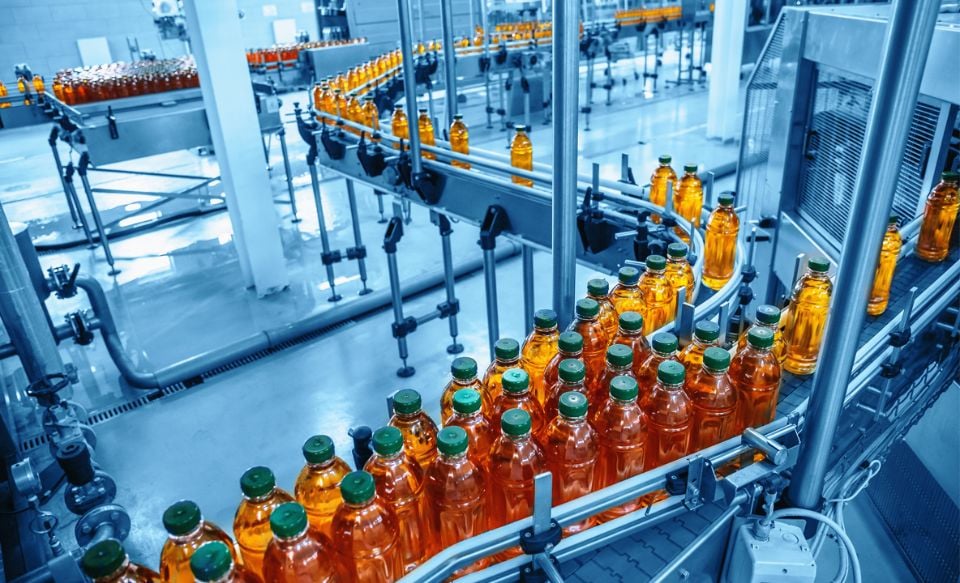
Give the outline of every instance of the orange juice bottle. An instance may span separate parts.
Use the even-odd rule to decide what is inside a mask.
[[[425,515],[431,535],[431,555],[467,538],[478,535],[487,529],[487,489],[482,467],[477,465],[469,454],[473,446],[463,428],[455,426],[443,428],[438,435],[438,456],[425,475],[424,500]],[[454,573],[455,578],[485,567],[489,561],[483,560]]]
[[[161,579],[159,574],[146,567],[130,562],[126,553],[119,541],[110,538],[93,545],[86,550],[80,562],[81,570],[96,583],[160,583]]]
[[[483,390],[483,386],[477,376],[478,368],[477,361],[470,357],[458,357],[451,363],[451,379],[447,384],[441,395],[441,422],[446,425],[454,412],[454,398],[456,393],[464,389],[473,389],[479,392]]]
[[[491,424],[495,426],[499,425],[503,414],[508,410],[521,409],[527,412],[531,418],[531,431],[535,437],[539,437],[546,424],[545,416],[543,408],[530,392],[529,387],[529,376],[525,370],[518,368],[513,368],[503,372],[502,381],[503,392],[494,403],[490,420]]]
[[[273,473],[268,467],[256,466],[247,470],[242,476],[240,482],[243,498],[235,514],[233,527],[234,535],[239,546],[245,567],[258,575],[262,574],[263,555],[272,536],[269,524],[269,518],[274,509],[281,504],[294,501],[292,496],[276,486],[276,481]]]
[[[338,557],[349,573],[351,581],[367,583],[390,583],[400,578],[404,573],[399,547],[399,530],[397,518],[393,511],[378,498],[373,477],[366,471],[354,471],[346,475],[340,485],[343,502],[338,508],[332,522],[332,543]]]
[[[658,366],[658,380],[651,391],[645,394],[640,405],[646,415],[647,423],[647,447],[645,459],[645,469],[652,469],[680,458],[690,451],[693,410],[692,403],[683,389],[685,377],[685,370],[682,364],[672,361],[665,361]]]
[[[958,182],[960,182],[960,174],[953,171],[946,171],[941,174],[941,181],[932,189],[925,203],[924,212],[916,247],[916,254],[920,259],[931,262],[939,262],[945,260],[949,253],[949,245],[954,225],[960,209],[960,194],[958,194]]]
[[[772,421],[775,417],[781,376],[781,367],[777,358],[772,352],[774,335],[768,328],[752,327],[748,334],[748,341],[746,349],[737,353],[731,363],[728,374],[738,393],[738,409],[739,431],[747,427],[758,428]]]
[[[236,562],[231,550],[231,546],[218,541],[203,543],[191,556],[189,564],[194,580],[201,583],[262,583],[261,578]]]
[[[640,271],[631,266],[625,266],[619,269],[618,276],[618,282],[611,291],[609,296],[618,314],[630,311],[643,314],[645,310],[644,301],[641,293],[637,285],[640,278]]]
[[[785,350],[784,369],[796,375],[805,375],[814,373],[826,325],[833,286],[828,275],[829,261],[821,256],[808,259],[808,270],[795,285],[791,301],[791,326],[785,338]]]
[[[493,429],[483,413],[482,406],[482,399],[479,391],[474,389],[460,389],[454,396],[453,405],[454,413],[447,419],[446,427],[459,427],[465,431],[470,442],[469,456],[476,466],[480,468],[485,468],[490,449],[495,437]]]
[[[403,449],[404,444],[403,437],[397,428],[388,426],[375,431],[372,439],[374,454],[365,464],[364,469],[373,476],[376,485],[378,497],[384,505],[391,509],[397,517],[399,528],[399,552],[405,573],[411,571],[424,560],[428,542],[428,538],[422,514],[422,503],[424,472],[416,462]]]
[[[685,299],[686,303],[694,304],[694,293],[696,281],[692,267],[687,259],[688,253],[688,248],[686,244],[682,243],[671,243],[667,249],[667,255],[666,276],[674,290],[674,294],[678,293],[680,289],[686,289]]]
[[[559,402],[561,395],[570,392],[578,392],[586,396],[588,391],[584,385],[586,369],[582,360],[576,359],[566,359],[560,362],[558,372],[559,376],[558,381],[549,388],[544,405],[545,418],[549,424],[559,414]]]
[[[618,376],[627,376],[636,379],[633,372],[633,352],[632,347],[614,342],[607,348],[604,373],[592,384],[587,386],[588,390],[587,396],[592,406],[592,412],[596,411],[606,398],[609,391],[609,386],[612,379]]]
[[[334,90],[334,107],[337,117],[343,119],[349,119],[349,105],[346,97],[341,90]]]
[[[306,462],[299,474],[294,487],[295,498],[305,508],[312,528],[329,537],[331,520],[336,509],[342,501],[339,486],[340,482],[345,475],[350,472],[350,468],[344,460],[335,455],[335,448],[332,439],[325,435],[315,435],[306,440],[302,448],[302,452]]]
[[[638,286],[645,307],[640,311],[644,318],[644,333],[649,335],[674,319],[676,310],[676,296],[673,288],[666,276],[666,259],[659,255],[649,255],[646,259],[646,269],[639,279]]]
[[[334,91],[329,84],[325,84],[322,88],[320,109],[332,117],[325,117],[323,122],[329,125],[334,125],[336,121],[335,118],[337,115],[337,104]]]
[[[0,99],[8,97],[9,93],[7,88],[4,83],[0,80]],[[65,96],[63,101],[68,104],[72,104],[73,100],[73,93],[72,88],[68,97],[65,90]],[[11,107],[11,103],[8,101],[0,102],[0,108],[7,108]],[[66,87],[72,87],[69,83]]]
[[[587,421],[588,404],[587,399],[580,391],[570,391],[562,394],[559,399],[558,410],[559,414],[553,419],[545,432],[542,440],[544,453],[548,467],[553,476],[552,485],[553,503],[557,505],[590,493],[595,489],[596,466],[599,448],[599,440],[595,431]],[[589,518],[563,529],[567,535],[576,533],[592,526],[592,519]]]
[[[658,333],[653,337],[651,353],[635,372],[642,396],[650,391],[657,380],[658,368],[661,363],[670,360],[678,362],[678,339],[673,333]]]
[[[169,506],[163,514],[163,524],[169,535],[162,548],[160,559],[160,572],[162,580],[169,583],[192,583],[194,579],[190,569],[190,558],[199,547],[208,542],[219,541],[228,545],[234,561],[238,558],[237,550],[229,536],[215,524],[205,521],[197,504],[191,501],[183,500]]]
[[[666,207],[668,183],[672,184],[674,195],[676,195],[677,175],[670,165],[673,158],[669,155],[661,155],[659,158],[659,165],[651,176],[650,181],[650,189],[649,194],[651,202],[662,207]],[[651,218],[654,223],[659,223],[661,219],[659,214],[652,214]]]
[[[501,418],[501,435],[495,442],[491,451],[487,473],[489,481],[488,488],[488,512],[489,528],[493,529],[532,515],[534,491],[534,477],[547,470],[545,458],[541,449],[531,435],[531,418],[527,411],[516,409],[505,411]],[[519,547],[513,547],[496,556],[501,559],[510,558],[521,554]]]
[[[527,134],[527,127],[520,125],[514,125],[515,134],[511,142],[510,153],[511,165],[516,168],[529,171],[533,171],[533,154],[532,143]],[[534,182],[530,179],[514,175],[512,175],[512,181],[517,184],[532,187]]]
[[[603,373],[605,365],[605,354],[610,341],[599,319],[599,303],[589,298],[585,298],[577,301],[576,306],[576,318],[570,325],[569,330],[576,332],[583,338],[582,358],[586,367],[586,387],[593,387]]]
[[[898,219],[897,215],[891,215],[886,232],[883,239],[874,280],[871,290],[867,307],[868,315],[876,316],[882,314],[887,308],[892,281],[902,243],[902,239],[898,229]]]
[[[362,108],[362,123],[370,128],[371,132],[368,137],[373,143],[380,140],[372,134],[379,132],[380,128],[379,121],[379,112],[372,96],[368,94],[364,98]]]
[[[643,319],[642,315],[636,312],[624,312],[619,315],[619,325],[617,334],[613,338],[612,343],[625,345],[630,347],[633,352],[633,365],[632,369],[635,377],[640,369],[641,365],[652,352],[651,346],[643,334]]]
[[[322,110],[322,104],[323,88],[320,83],[315,83],[311,91],[312,102],[314,109],[318,110]]]
[[[270,516],[270,524],[273,535],[265,553],[263,566],[264,580],[273,583],[299,583],[305,581],[320,583],[346,583],[347,577],[345,570],[336,560],[326,536],[310,529],[306,511],[301,505],[295,502],[279,505]]]
[[[427,108],[419,108],[418,125],[421,145],[435,146],[435,136],[433,123],[428,114]],[[436,158],[435,154],[424,150],[422,153],[423,158],[432,160]]]
[[[777,356],[779,362],[782,364],[785,357],[785,347],[781,325],[781,310],[772,305],[765,304],[757,307],[756,312],[756,321],[753,327],[762,327],[770,329],[774,336],[774,343],[771,351]],[[738,341],[737,351],[745,350],[747,344],[747,338],[749,329],[741,335]]]
[[[457,153],[469,155],[469,132],[461,114],[455,114],[449,130],[449,139],[452,151]],[[452,159],[450,165],[465,169],[470,169],[472,165],[468,162]]]
[[[644,471],[645,446],[647,439],[646,421],[637,401],[638,389],[636,381],[631,377],[615,377],[610,384],[608,397],[591,418],[591,422],[599,437],[599,448],[596,473],[597,489],[610,486]],[[607,521],[631,512],[639,507],[639,499],[610,509],[599,515],[599,521]]]
[[[356,95],[351,95],[348,100],[347,113],[346,118],[355,123],[364,124],[364,119],[363,106]],[[360,131],[353,128],[348,128],[348,130],[355,134],[359,135]]]
[[[705,352],[708,347],[717,345],[719,337],[719,325],[706,319],[696,322],[692,341],[679,354],[677,359],[686,369],[688,379],[690,378],[700,370]]]
[[[43,79],[38,75],[35,74],[32,79],[32,84],[35,91],[38,95],[45,93],[45,87]]]
[[[559,377],[559,366],[562,361],[568,359],[574,359],[582,361],[583,339],[578,332],[566,331],[559,335],[558,342],[558,351],[548,364],[544,372],[543,378],[545,387],[553,387],[556,383]]]
[[[433,420],[422,410],[422,400],[420,395],[417,391],[410,389],[404,389],[395,393],[393,399],[393,415],[389,421],[389,425],[398,428],[403,436],[405,451],[414,459],[423,471],[437,455],[436,444],[437,427]]]
[[[688,368],[685,390],[690,399],[693,409],[692,433],[690,452],[698,451],[737,435],[738,399],[737,391],[727,373],[731,359],[728,351],[716,346],[710,346],[705,350],[702,366],[691,376]]]
[[[618,320],[619,314],[613,303],[608,296],[609,290],[609,285],[606,279],[602,278],[595,278],[587,281],[587,297],[596,301],[600,306],[600,312],[599,319],[606,333],[608,338],[612,339],[617,334],[618,328]]]
[[[495,359],[487,368],[482,379],[483,391],[484,412],[487,417],[492,419],[493,405],[503,392],[502,381],[502,375],[507,369],[520,367],[520,344],[513,338],[501,338],[495,343],[494,352]]]
[[[703,204],[703,187],[701,179],[697,175],[697,164],[684,164],[684,176],[680,180],[675,192],[674,207],[677,214],[691,222],[695,228],[700,228],[700,221]],[[689,243],[691,235],[677,225],[675,232],[685,243]]]
[[[543,374],[551,359],[557,354],[559,333],[557,327],[557,315],[553,310],[547,309],[537,310],[534,316],[534,329],[525,340],[521,349],[521,366],[530,376],[531,391],[537,401],[542,404],[544,401],[546,388],[543,382]]]
[[[702,283],[711,289],[718,290],[732,277],[735,260],[737,240],[739,229],[739,219],[733,206],[734,198],[731,193],[721,193],[718,199],[718,206],[711,213],[707,222],[703,262]]]

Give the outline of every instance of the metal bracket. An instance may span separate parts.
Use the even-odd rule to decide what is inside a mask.
[[[366,139],[366,132],[362,132],[357,150],[357,156],[363,169],[368,176],[375,177],[381,175],[387,165],[385,154],[379,144],[374,144],[371,148]],[[379,134],[374,135],[379,139]]]
[[[438,173],[425,170],[412,176],[412,186],[424,202],[429,205],[433,205],[438,203],[442,195],[445,182],[445,177]]]
[[[391,328],[392,334],[394,338],[401,338],[405,337],[416,330],[418,326],[418,320],[414,317],[406,317],[401,321],[392,323]]]
[[[481,225],[479,243],[480,247],[485,250],[491,250],[495,248],[496,244],[496,237],[500,235],[509,225],[509,219],[504,208],[498,205],[490,205],[487,210]]]
[[[47,268],[48,275],[47,286],[54,291],[58,299],[64,299],[74,297],[77,293],[77,288],[75,284],[80,268],[80,263],[75,263],[72,269],[65,265]]]
[[[344,158],[346,150],[346,145],[343,143],[336,140],[332,139],[330,129],[325,123],[322,129],[320,140],[327,154],[331,159],[340,160]],[[336,131],[342,132],[342,128]]]

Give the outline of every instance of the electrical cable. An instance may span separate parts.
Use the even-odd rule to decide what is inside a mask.
[[[854,583],[862,583],[861,569],[859,559],[852,541],[839,524],[829,517],[819,512],[800,508],[785,508],[780,510],[775,511],[772,516],[774,519],[791,518],[804,518],[816,520],[820,522],[833,530],[841,540],[846,550],[852,570]]]

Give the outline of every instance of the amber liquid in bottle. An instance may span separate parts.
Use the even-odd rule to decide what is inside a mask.
[[[567,502],[592,492],[595,488],[595,473],[599,452],[599,438],[587,419],[588,403],[583,394],[579,392],[567,392],[562,395],[558,414],[549,425],[542,440],[547,465],[553,476],[552,487],[553,501],[555,505]],[[589,518],[564,528],[565,535],[574,534],[592,526],[592,519]]]
[[[337,105],[333,90],[332,90],[328,84],[322,89],[320,110],[330,115],[324,118],[324,122],[328,125],[334,125],[336,121],[335,118],[337,114]]]
[[[684,174],[680,180],[675,194],[674,207],[677,214],[691,222],[695,228],[699,228],[701,221],[701,213],[703,205],[703,187],[702,182],[696,173],[697,165],[684,165]],[[686,243],[690,243],[690,234],[677,225],[674,232]]]
[[[939,262],[945,260],[949,253],[949,246],[954,225],[960,209],[960,195],[958,195],[958,174],[954,172],[944,172],[941,176],[941,180],[933,189],[926,200],[921,227],[917,242],[916,253],[919,258],[931,262]]]
[[[587,297],[596,301],[600,306],[600,310],[599,319],[609,339],[614,338],[618,331],[619,314],[613,303],[608,296],[609,292],[609,284],[605,279],[599,278],[588,281],[588,286]]]
[[[624,376],[637,380],[633,372],[633,352],[629,347],[619,344],[612,344],[608,349],[603,374],[591,385],[587,386],[588,391],[587,395],[591,405],[591,413],[595,413],[604,402],[609,394],[610,384],[615,377]]]
[[[281,504],[295,501],[292,496],[280,488],[274,487],[269,491],[261,496],[249,497],[245,495],[236,512],[233,527],[234,535],[241,551],[244,566],[256,574],[262,574],[262,563],[264,553],[269,542],[273,538],[269,523],[269,518],[274,509]]]
[[[541,404],[545,402],[546,387],[544,386],[543,377],[544,372],[551,359],[557,354],[559,333],[557,326],[556,314],[551,310],[538,310],[534,317],[535,324],[534,329],[524,341],[521,350],[521,367],[530,375],[530,390],[537,402]]]
[[[738,393],[727,373],[730,361],[729,353],[718,347],[711,347],[705,363],[690,378],[688,370],[688,379],[685,385],[685,390],[690,399],[693,409],[692,433],[690,452],[699,451],[737,435],[738,405]]]
[[[714,290],[719,290],[733,275],[737,241],[739,230],[739,219],[733,207],[733,196],[721,193],[719,206],[711,213],[707,223],[704,252],[702,279],[702,284]]]
[[[676,297],[674,289],[665,275],[666,261],[664,257],[657,255],[647,257],[646,270],[639,279],[638,286],[644,305],[642,313],[644,320],[644,333],[649,335],[674,319],[676,310]]]
[[[715,346],[719,337],[719,326],[713,322],[707,321],[702,321],[697,323],[692,341],[678,354],[677,359],[685,367],[688,380],[698,373],[702,365],[705,351],[711,346]]]
[[[545,386],[549,388],[554,386],[559,379],[559,366],[562,361],[568,359],[574,359],[583,362],[582,351],[583,339],[577,332],[567,331],[560,335],[558,343],[558,352],[550,361],[544,371],[543,380]]]
[[[450,127],[449,134],[451,148],[453,152],[469,155],[469,132],[466,124],[463,122],[462,115],[456,114]],[[450,165],[465,169],[470,169],[472,165],[468,162],[452,159]]]
[[[582,299],[577,302],[577,317],[570,325],[569,330],[578,333],[583,339],[582,358],[586,367],[586,384],[588,390],[599,382],[605,368],[605,357],[607,348],[610,342],[602,325],[598,318],[599,312],[599,305],[594,300]]]
[[[225,532],[213,523],[201,520],[200,524],[191,532],[178,536],[171,534],[165,542],[162,549],[160,559],[160,577],[166,583],[193,583],[194,577],[190,568],[190,558],[199,547],[208,542],[217,541],[223,542],[228,548],[236,563],[239,555],[233,542]]]
[[[347,583],[348,579],[344,568],[339,565],[331,548],[331,543],[325,536],[308,528],[307,522],[303,521],[302,529],[290,536],[281,536],[275,532],[265,552],[263,569],[264,580],[273,583],[299,583],[307,581],[314,583]]]
[[[588,391],[584,384],[585,376],[585,367],[581,361],[576,359],[567,359],[561,366],[559,372],[560,376],[558,380],[548,391],[544,407],[544,412],[548,425],[559,415],[559,402],[562,395],[569,392],[577,392],[587,398]]]
[[[243,566],[237,563],[235,559],[231,561],[232,553],[232,546],[218,542],[211,542],[204,545],[194,553],[195,559],[191,555],[191,578],[186,581],[195,581],[199,583],[262,583],[262,579]]]
[[[768,329],[753,328],[749,334],[747,347],[736,354],[732,360],[728,374],[738,394],[738,432],[748,427],[755,428],[761,427],[772,421],[775,416],[781,377],[781,368],[778,359],[771,351],[772,335]]]
[[[642,315],[645,311],[645,306],[642,294],[637,285],[640,275],[639,271],[633,267],[628,266],[620,269],[618,276],[618,282],[611,291],[609,296],[618,314],[622,314],[626,312],[635,312]]]
[[[647,449],[645,459],[645,469],[652,469],[680,458],[690,451],[693,408],[691,401],[683,389],[685,371],[680,363],[666,362],[660,365],[659,379],[650,392],[644,395],[640,406],[646,415],[647,423]],[[672,376],[666,377],[666,369]]]
[[[620,315],[618,332],[613,338],[611,344],[622,344],[631,348],[633,352],[632,369],[635,378],[642,365],[652,352],[650,345],[643,333],[643,320],[641,315],[635,312],[626,312]]]
[[[337,509],[332,522],[332,544],[343,565],[348,569],[352,582],[375,583],[391,583],[399,579],[404,573],[399,551],[397,516],[374,495],[373,480],[365,484],[364,472],[353,472],[345,477],[341,488],[345,501]]]
[[[486,468],[490,449],[496,437],[493,428],[482,411],[482,400],[478,390],[476,395],[466,394],[456,397],[454,413],[447,420],[445,427],[460,427],[465,431],[468,437],[469,448],[467,454],[476,466],[481,469]]]
[[[73,91],[72,87],[68,82],[67,87],[69,89],[69,93],[66,91],[64,92],[65,96],[63,101],[69,105],[74,104]],[[4,83],[0,82],[0,98],[8,97],[9,93],[7,88]],[[0,102],[0,108],[10,108],[12,104],[8,101]]]
[[[405,141],[409,140],[409,123],[405,112],[402,106],[398,105],[395,108],[391,118],[391,132],[397,140],[395,147],[400,148],[400,141],[401,139]]]
[[[786,356],[783,365],[784,369],[796,375],[805,375],[814,373],[826,325],[832,291],[832,284],[826,272],[827,263],[823,260],[823,271],[810,270],[796,283],[791,300],[791,326],[785,339]]]
[[[612,381],[610,395],[590,420],[599,438],[598,458],[596,471],[598,488],[610,486],[644,471],[645,446],[647,441],[647,430],[645,418],[637,401],[637,386],[633,379],[625,378]],[[599,515],[599,521],[607,521],[636,510],[639,506],[639,500],[635,500],[610,509]]]
[[[522,126],[515,126],[515,134],[512,140],[510,148],[510,153],[511,165],[516,168],[529,171],[533,171],[533,154],[532,143],[527,134],[526,129]],[[530,187],[533,187],[533,180],[514,175],[511,179],[514,183]]]
[[[357,97],[354,95],[348,99],[347,114],[347,118],[351,121],[362,124],[364,123],[363,106]],[[346,128],[352,133],[359,135],[361,131],[353,128]]]
[[[390,425],[400,430],[404,440],[404,447],[407,452],[419,465],[422,469],[426,469],[437,455],[436,444],[437,425],[420,407],[418,394],[417,399],[417,411],[408,413],[400,411],[397,406],[399,395],[410,389],[405,389],[397,393],[394,398],[394,414],[389,421]]]
[[[676,173],[670,165],[672,161],[672,157],[664,155],[659,158],[660,164],[651,176],[649,196],[652,203],[662,207],[666,207],[668,183],[672,183],[674,195],[676,193],[677,177]],[[651,214],[651,220],[655,223],[660,223],[661,219],[660,214]]]
[[[453,376],[444,389],[441,395],[441,420],[443,425],[447,425],[454,414],[454,398],[457,391],[465,389],[472,389],[483,395],[483,385],[477,377],[477,364],[472,358],[462,357],[455,360],[452,369]],[[458,361],[463,361],[462,367],[458,367]]]
[[[786,355],[784,336],[785,324],[784,320],[789,317],[786,310],[780,311],[775,306],[767,305],[760,305],[757,310],[757,320],[749,329],[745,330],[738,340],[737,351],[741,351],[746,348],[749,331],[755,327],[768,329],[774,336],[774,342],[771,350],[781,364],[782,365]]]
[[[637,369],[635,364],[635,373],[640,389],[641,397],[650,391],[657,380],[657,372],[661,363],[670,360],[678,362],[678,339],[672,333],[660,333],[654,336],[652,350],[646,360]]]
[[[686,289],[685,300],[686,303],[694,304],[695,299],[694,296],[696,280],[692,267],[687,259],[687,250],[686,246],[668,249],[668,257],[666,269],[666,277],[672,287],[675,295],[681,289]],[[670,244],[671,248],[679,244]]]
[[[503,392],[494,402],[489,422],[495,427],[500,425],[503,414],[510,410],[519,409],[528,413],[531,420],[531,432],[535,437],[539,437],[546,425],[546,418],[543,408],[530,392],[529,387],[529,375],[522,369],[508,369],[503,376]]]
[[[495,344],[495,359],[488,366],[484,373],[482,381],[483,390],[482,392],[484,412],[488,418],[492,419],[494,404],[503,392],[502,379],[502,374],[511,368],[520,368],[520,345],[516,340],[509,338],[502,338]]]
[[[902,239],[897,226],[896,218],[892,218],[883,239],[877,267],[867,306],[867,313],[872,316],[877,316],[885,312],[888,305],[890,291],[899,253],[902,246]]]
[[[419,135],[421,144],[431,146],[435,146],[435,136],[433,124],[426,109],[419,109],[418,123]],[[422,150],[422,158],[433,160],[436,158],[435,154]]]
[[[379,142],[379,138],[375,137],[375,133],[379,132],[380,127],[379,122],[379,113],[375,102],[370,98],[365,98],[362,109],[362,123],[372,129],[368,138],[374,143]]]
[[[342,501],[339,485],[344,476],[351,471],[347,463],[342,459],[334,454],[333,444],[328,436],[316,436],[311,438],[304,444],[303,451],[306,461],[295,482],[294,493],[296,500],[305,508],[311,528],[329,537],[331,535],[330,524],[334,513]]]

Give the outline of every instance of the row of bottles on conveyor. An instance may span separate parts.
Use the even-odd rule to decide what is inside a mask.
[[[68,105],[75,105],[190,88],[199,87],[199,76],[192,56],[183,56],[176,58],[128,63],[118,62],[95,66],[61,70],[55,76],[52,83],[52,91],[57,99]]]
[[[23,76],[18,76],[17,83],[17,88],[18,92],[22,97],[24,105],[31,105],[35,98],[31,93],[38,95],[44,94],[45,90],[45,85],[43,79],[40,75],[33,75],[32,79],[29,80]],[[0,99],[9,97],[9,91],[4,83],[0,80]],[[7,100],[3,100],[0,104],[0,108],[9,108],[12,104]]]
[[[360,44],[368,42],[365,37],[346,39],[333,39],[292,43],[278,44],[268,48],[247,49],[246,57],[249,68],[254,71],[264,70],[269,71],[280,69],[281,65],[285,68],[294,68],[302,50],[320,49]]]

